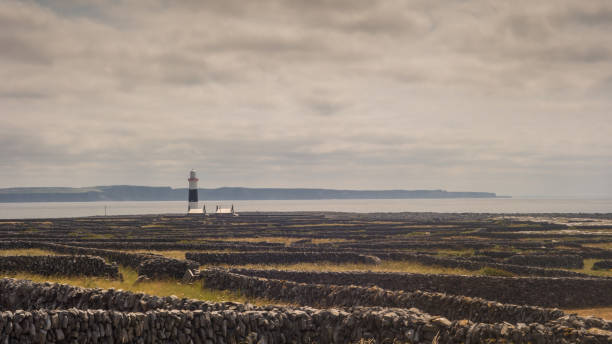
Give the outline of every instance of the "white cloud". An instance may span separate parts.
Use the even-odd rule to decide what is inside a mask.
[[[184,172],[193,166],[202,171],[204,185],[382,188],[446,188],[452,190],[481,190],[509,194],[567,194],[612,195],[612,144],[610,119],[612,64],[611,5],[606,1],[519,1],[503,3],[484,1],[261,1],[113,2],[64,1],[3,1],[0,8],[0,187],[49,185],[138,184],[182,186]]]

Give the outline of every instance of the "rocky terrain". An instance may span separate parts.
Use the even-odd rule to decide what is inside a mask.
[[[606,225],[612,216],[598,213],[592,220],[582,214],[565,215],[574,222],[559,222],[555,214],[530,214],[509,217],[498,214],[444,214],[420,213],[364,214],[328,213],[275,213],[267,214],[242,214],[236,217],[136,216],[62,219],[10,220],[0,221],[0,254],[0,291],[0,343],[355,343],[362,342],[395,343],[612,343],[612,323],[604,318],[578,315],[566,309],[612,308],[612,226]],[[201,289],[231,291],[259,302],[216,302],[95,287],[98,279],[122,280],[121,271],[134,271],[139,277],[135,283],[162,281],[194,286]],[[63,276],[87,276],[87,287],[56,283]],[[47,278],[50,282],[35,282],[14,277],[21,273]]]

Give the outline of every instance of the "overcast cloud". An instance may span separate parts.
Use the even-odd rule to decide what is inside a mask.
[[[198,169],[202,187],[237,186],[266,187],[318,187],[364,189],[410,189],[439,188],[455,191],[488,191],[511,195],[612,196],[612,2],[605,0],[575,1],[397,1],[347,0],[91,1],[0,1],[0,187],[25,186],[78,186],[120,184],[185,186],[189,168]]]

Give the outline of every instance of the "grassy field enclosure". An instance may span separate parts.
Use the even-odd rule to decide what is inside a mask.
[[[286,270],[309,271],[364,271],[387,272],[403,272],[412,273],[435,274],[449,274],[472,275],[478,274],[478,271],[472,271],[461,269],[455,269],[433,266],[428,266],[414,262],[406,261],[382,261],[382,263],[377,265],[359,264],[352,264],[348,263],[338,264],[328,262],[316,263],[310,263],[288,264],[284,265],[278,264],[255,264],[233,265],[222,265],[222,267],[228,267],[255,269],[273,269]],[[204,265],[202,268],[211,267]]]
[[[473,343],[487,343],[499,338],[512,342],[510,333],[520,332],[524,342],[539,342],[534,333],[543,329],[546,344],[554,333],[571,333],[573,343],[593,335],[597,344],[612,340],[612,323],[605,320],[589,320],[589,333],[569,323],[566,314],[612,319],[612,270],[592,270],[596,262],[612,259],[612,226],[589,227],[587,215],[573,214],[579,221],[568,224],[539,221],[546,215],[538,214],[538,222],[484,214],[395,213],[383,214],[309,213],[257,213],[234,217],[156,215],[0,221],[0,277],[39,282],[55,282],[78,287],[131,292],[137,295],[175,296],[181,298],[222,303],[227,301],[253,305],[253,310],[264,312],[265,307],[287,307],[268,314],[279,318],[248,322],[252,329],[264,324],[290,322],[273,330],[293,336],[299,317],[307,315],[313,324],[319,319],[343,318],[336,312],[345,312],[357,322],[382,336],[394,335],[399,341],[434,343],[435,331],[448,342],[466,342],[468,329],[486,328]],[[36,274],[19,268],[14,262],[33,261],[32,270],[47,272],[54,264],[40,265],[44,255],[87,255],[106,269],[95,277],[81,276],[90,269],[60,271],[70,276]],[[232,319],[250,314],[232,309],[238,313],[229,316],[216,333],[190,333],[212,341],[249,342],[247,335]],[[67,264],[77,264],[77,257],[46,257],[47,262],[56,258]],[[401,326],[384,325],[402,313]],[[271,335],[264,340],[270,344],[284,341]],[[194,311],[188,307],[177,304],[175,310],[181,312]],[[57,342],[57,332],[47,336],[47,342]],[[14,298],[3,299],[0,292],[0,304],[13,302]],[[455,330],[445,329],[447,322],[459,327]],[[345,330],[316,330],[320,333],[349,331]],[[354,326],[339,320],[335,326]],[[612,215],[598,214],[606,222]],[[346,343],[338,338],[322,341]],[[312,312],[326,313],[318,318]],[[372,334],[361,333],[366,339]],[[325,321],[315,326],[327,326]],[[381,321],[375,325],[367,321]],[[352,328],[351,337],[357,336]]]
[[[248,298],[241,296],[239,292],[223,291],[203,288],[201,284],[184,284],[175,279],[155,280],[136,282],[138,275],[136,271],[128,267],[119,267],[124,280],[109,279],[100,277],[84,277],[45,276],[28,273],[0,274],[0,278],[13,278],[30,280],[36,282],[49,282],[67,284],[87,288],[97,288],[122,290],[159,296],[169,296],[173,295],[182,298],[187,298],[212,301],[224,301],[247,302],[255,304],[267,304],[271,303],[270,301]]]
[[[36,256],[50,255],[54,255],[58,254],[54,252],[49,250],[30,248],[32,249],[1,249],[0,252],[0,256]]]
[[[582,316],[589,317],[597,317],[607,319],[612,319],[612,307],[598,307],[594,308],[574,309],[566,309],[565,311],[568,313],[575,313]]]

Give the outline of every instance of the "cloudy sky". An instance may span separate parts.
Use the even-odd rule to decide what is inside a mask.
[[[412,1],[335,0],[103,1],[0,1],[0,187],[27,186],[78,186],[120,184],[185,186],[189,168],[199,171],[202,187],[237,186],[264,187],[316,187],[366,189],[445,189],[453,191],[487,191],[508,195],[612,197],[612,4],[609,0],[541,1],[418,0]]]

